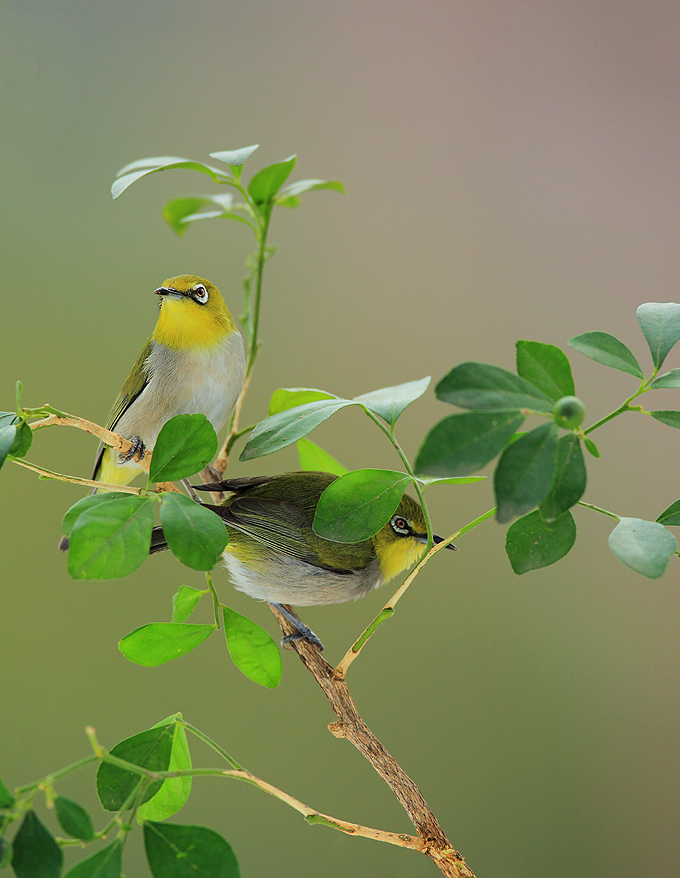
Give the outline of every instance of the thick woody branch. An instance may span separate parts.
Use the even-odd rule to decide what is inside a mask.
[[[422,852],[432,859],[443,874],[452,878],[476,878],[460,854],[453,848],[417,786],[375,736],[362,720],[345,682],[322,656],[318,648],[300,639],[291,644],[324,693],[337,717],[337,721],[328,727],[336,737],[347,739],[361,752],[391,789],[408,814],[422,843]],[[269,605],[278,621],[284,635],[294,633],[295,629],[291,622],[274,607]]]

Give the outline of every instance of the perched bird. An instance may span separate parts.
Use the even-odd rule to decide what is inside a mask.
[[[420,503],[405,494],[387,524],[371,538],[355,544],[338,543],[319,536],[311,528],[321,493],[338,477],[328,473],[307,471],[260,477],[228,479],[218,483],[195,486],[199,490],[231,492],[221,505],[204,504],[223,518],[230,540],[222,556],[236,588],[257,599],[272,603],[297,626],[298,632],[292,639],[303,637],[320,645],[316,637],[281,605],[287,604],[302,606],[337,603],[361,597],[391,579],[410,566],[422,555],[427,539],[425,520]],[[155,527],[152,533],[151,554],[168,548],[161,527]],[[443,539],[434,535],[435,544]]]
[[[114,485],[127,485],[142,469],[134,458],[141,459],[145,449],[152,450],[161,429],[168,419],[180,414],[204,413],[218,432],[224,425],[241,391],[245,374],[245,364],[243,340],[219,290],[209,281],[193,275],[183,275],[166,280],[154,293],[160,297],[160,311],[155,329],[140,353],[115,402],[107,421],[107,428],[133,441],[133,449],[125,456],[106,446],[99,446],[92,478]]]

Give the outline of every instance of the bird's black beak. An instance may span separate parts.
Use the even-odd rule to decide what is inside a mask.
[[[427,538],[427,534],[420,534],[416,535],[416,539],[420,542],[426,545],[428,540]],[[435,534],[433,534],[433,543],[436,545],[442,543],[445,539]],[[450,543],[444,548],[452,550],[456,550],[456,546],[452,543]]]
[[[157,296],[163,297],[170,296],[174,298],[181,298],[182,294],[177,290],[173,288],[164,287],[160,287],[153,291]]]

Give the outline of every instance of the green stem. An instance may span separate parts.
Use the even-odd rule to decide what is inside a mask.
[[[206,571],[205,573],[207,582],[213,601],[215,621],[215,627],[220,631],[220,617],[219,610],[220,604],[219,599],[215,590],[210,572]]]
[[[228,439],[226,448],[227,454],[230,452],[233,446],[238,439],[247,433],[253,430],[256,424],[251,424],[246,427],[241,429],[234,433],[230,435]]]
[[[17,795],[27,792],[42,785],[52,784],[56,780],[88,764],[97,761],[97,755],[93,755],[83,758],[57,771],[50,774],[42,779],[15,789]]]
[[[242,766],[226,752],[223,748],[204,733],[189,723],[183,720],[176,720],[177,724],[183,726],[186,730],[190,732],[205,743],[233,767],[237,770],[246,771],[246,769]]]
[[[429,550],[433,544],[433,532],[429,513],[423,492],[413,470],[409,461],[394,434],[393,430],[388,429],[376,415],[368,409],[364,408],[365,413],[370,417],[385,434],[393,445],[397,452],[407,472],[411,478],[419,500],[422,509],[427,531],[428,539],[426,550]]]
[[[263,270],[266,259],[266,242],[271,216],[271,207],[265,214],[260,225],[260,243],[258,254],[256,277],[256,286],[252,312],[252,321],[251,340],[246,370],[246,378],[252,370],[258,351],[258,337],[260,306],[263,277]]]
[[[578,505],[592,510],[609,517],[613,518],[618,521],[621,521],[621,517],[614,513],[605,509],[592,504],[588,503],[584,501],[578,501]]]
[[[585,436],[609,421],[623,413],[630,411],[640,411],[638,407],[633,407],[629,404],[640,395],[647,392],[650,388],[650,384],[654,377],[655,372],[649,379],[644,379],[637,391],[630,396],[621,406],[606,416],[596,422],[588,428],[581,432]]]

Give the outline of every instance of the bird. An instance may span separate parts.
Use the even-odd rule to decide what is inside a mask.
[[[428,539],[422,506],[406,493],[388,522],[371,539],[349,544],[328,540],[316,534],[312,525],[321,494],[338,476],[325,472],[304,471],[265,476],[233,478],[194,487],[198,490],[229,493],[220,505],[204,504],[222,519],[228,531],[229,542],[223,554],[224,563],[235,587],[252,597],[275,605],[295,626],[297,631],[283,642],[303,638],[323,648],[318,638],[285,605],[302,607],[338,603],[359,598],[393,578],[416,562],[424,552]],[[150,554],[169,548],[161,527],[153,527]],[[442,537],[433,535],[434,544],[442,542]],[[456,549],[451,543],[445,548]]]
[[[154,292],[160,299],[160,310],[154,331],[143,347],[114,404],[107,421],[107,429],[114,430],[133,443],[129,453],[121,454],[101,443],[97,452],[92,479],[113,485],[127,485],[143,469],[139,464],[146,450],[152,450],[162,426],[172,417],[182,414],[204,413],[217,432],[223,427],[241,391],[245,376],[245,361],[243,339],[222,296],[216,286],[200,276],[185,274],[165,280]]]

